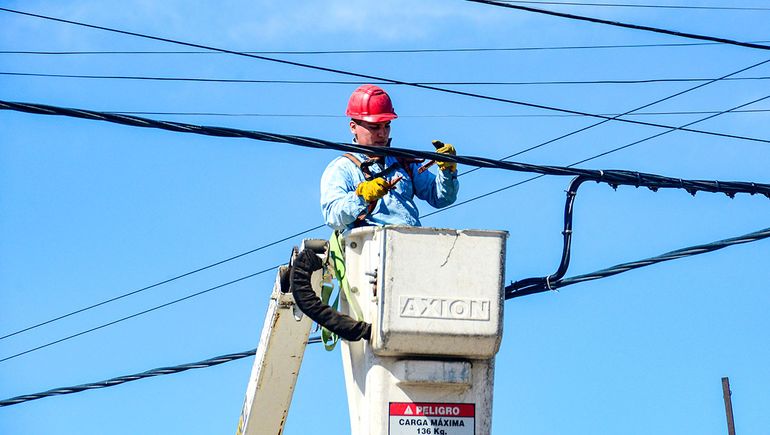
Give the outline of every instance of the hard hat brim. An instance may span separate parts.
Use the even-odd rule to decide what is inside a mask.
[[[352,119],[373,123],[380,123],[390,121],[399,117],[394,113],[391,114],[387,113],[372,115],[358,116],[351,116]]]

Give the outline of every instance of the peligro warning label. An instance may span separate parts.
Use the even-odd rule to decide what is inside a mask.
[[[461,403],[428,403],[390,402],[389,407],[389,435],[475,435],[475,404]]]

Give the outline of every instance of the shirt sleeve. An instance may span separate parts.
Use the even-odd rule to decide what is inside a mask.
[[[439,170],[437,176],[429,171],[424,171],[421,175],[418,171],[419,165],[414,164],[412,167],[415,195],[419,198],[426,201],[432,206],[436,208],[442,208],[453,204],[456,200],[459,189],[459,182],[457,178],[457,171],[445,170],[446,171]]]
[[[321,210],[326,224],[336,230],[345,230],[352,224],[367,205],[363,198],[356,194],[355,190],[358,184],[363,181],[363,176],[355,164],[343,157],[336,159],[329,164],[322,175],[320,187],[321,195]]]

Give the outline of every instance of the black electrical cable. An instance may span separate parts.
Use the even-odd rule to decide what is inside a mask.
[[[60,320],[107,304],[145,291],[177,280],[206,270],[262,250],[280,243],[325,227],[325,225],[319,225],[312,228],[307,229],[247,251],[235,255],[195,269],[149,285],[142,288],[125,293],[81,308],[36,324],[0,336],[0,340],[8,338],[19,334]]]
[[[110,387],[137,380],[176,373],[192,369],[206,368],[232,361],[252,356],[256,353],[256,348],[242,352],[224,355],[198,362],[149,370],[141,373],[117,377],[102,381],[74,386],[57,388],[38,393],[22,395],[0,401],[0,407],[10,406],[34,400],[60,395],[71,394],[89,390]],[[759,231],[728,239],[721,240],[707,244],[694,246],[673,251],[659,256],[633,262],[622,264],[588,274],[567,278],[550,284],[553,290],[570,285],[590,280],[603,278],[666,261],[703,254],[735,245],[758,241],[770,237],[770,227]],[[314,337],[308,340],[308,344],[321,342],[320,337]]]
[[[220,137],[243,138],[294,145],[303,147],[361,153],[372,156],[390,156],[414,159],[425,159],[454,162],[471,166],[502,169],[511,171],[536,173],[545,175],[566,176],[582,175],[598,179],[609,184],[622,184],[639,185],[655,188],[681,188],[692,192],[703,191],[724,193],[730,195],[738,193],[761,194],[770,196],[770,185],[747,182],[690,180],[684,180],[657,175],[627,171],[609,170],[605,171],[553,166],[547,166],[497,160],[485,157],[452,155],[393,147],[382,147],[333,142],[315,138],[221,127],[214,127],[155,120],[125,115],[117,115],[81,109],[72,109],[40,104],[9,102],[0,100],[0,109],[12,110],[29,113],[64,116],[103,121],[133,126]],[[683,128],[670,126],[669,131],[683,130]],[[739,107],[768,98],[764,97],[749,103],[744,104]],[[769,140],[756,139],[762,142],[770,142]]]
[[[250,54],[277,55],[315,55],[338,54],[391,54],[477,52],[504,52],[527,51],[574,50],[645,48],[683,47],[700,46],[714,46],[722,44],[713,42],[700,42],[698,43],[665,43],[578,45],[548,46],[487,48],[482,47],[470,48],[424,49],[391,49],[369,50],[313,50],[291,51],[243,51],[243,53]],[[87,51],[17,50],[0,50],[0,55],[98,55],[154,55],[158,54],[165,55],[220,55],[225,53],[209,51],[196,51],[190,50],[184,51],[162,50],[109,50]],[[757,40],[748,42],[759,43],[768,43],[770,40]]]
[[[699,191],[718,192],[724,193],[731,197],[737,193],[762,194],[770,199],[770,185],[753,183],[692,180],[685,180],[627,171],[605,171],[575,170],[571,173],[564,173],[568,168],[538,166],[534,165],[516,164],[491,160],[510,170],[542,173],[537,176],[491,192],[481,195],[424,216],[428,217],[440,211],[444,211],[490,195],[534,180],[545,175],[580,175],[598,182],[603,182],[615,187],[622,185],[644,186],[654,190],[661,188],[680,188],[686,190],[693,195]],[[671,130],[633,142],[599,154],[572,164],[572,166],[615,152],[674,131],[676,127]],[[360,146],[355,151],[373,154],[386,154],[399,153],[406,150],[394,148],[380,149]],[[769,98],[770,96],[766,96],[701,119],[686,125],[697,123]],[[468,157],[438,155],[431,153],[412,151],[415,155],[454,160],[461,163]],[[64,339],[22,353],[27,353],[55,343]],[[91,331],[86,331],[66,338],[73,338]],[[319,141],[327,144],[331,148],[335,148],[331,142]],[[490,159],[470,158],[485,161]],[[273,141],[280,135],[273,135]],[[294,135],[286,138],[299,138]],[[346,144],[336,144],[340,146],[349,146]],[[94,329],[100,329],[108,324]]]
[[[189,370],[207,368],[221,364],[253,356],[258,349],[252,349],[246,351],[218,356],[201,361],[174,366],[157,368],[135,374],[120,376],[96,382],[66,387],[57,388],[38,393],[21,395],[7,399],[0,400],[0,407],[4,407],[49,397],[76,393],[84,391],[116,386],[125,383],[153,377],[174,374]],[[320,337],[309,337],[308,344],[321,343]]]
[[[53,322],[70,316],[105,304],[146,290],[198,272],[257,251],[289,239],[323,227],[323,224],[264,246],[209,265],[190,272],[135,291],[130,292],[72,312],[0,337],[0,340]],[[739,70],[715,79],[711,79],[707,82],[655,101],[628,111],[622,114],[615,116],[623,116],[694,90],[720,80],[724,80],[728,79],[732,76],[761,65],[768,61],[764,61]],[[546,145],[572,135],[600,125],[608,121],[604,120],[594,124],[577,130],[510,155],[503,158],[503,160],[522,154],[526,152]],[[474,171],[472,170],[465,173],[464,175]]]
[[[558,1],[515,0],[496,0],[501,3],[524,4],[549,5],[580,6],[614,7],[629,8],[675,9],[696,10],[718,10],[751,11],[770,11],[770,8],[764,7],[728,6],[703,6],[681,5],[664,5],[642,4],[620,3],[602,3],[580,2]]]
[[[16,332],[0,337],[0,340],[17,334],[52,322],[69,316],[122,298],[174,280],[209,268],[235,259],[286,240],[323,227],[323,225],[301,232],[275,242],[235,256],[230,258],[159,283],[102,302],[70,313],[45,322],[40,323]],[[626,115],[692,91],[717,81],[729,79],[733,76],[759,66],[770,61],[770,60],[754,64],[736,71],[714,79],[711,79],[707,82],[652,102],[628,111],[615,117]],[[589,126],[574,131],[556,138],[507,156],[502,159],[503,160],[522,154],[526,152],[546,145],[567,137],[600,125],[608,121],[604,120]],[[473,170],[466,172],[466,174],[472,172]]]
[[[581,129],[567,135],[545,143],[529,149],[533,149],[546,144],[567,136],[574,134],[578,132],[583,131],[594,126],[599,125],[605,121],[603,121],[601,122],[593,125],[586,128]],[[718,80],[723,80],[729,77],[729,76],[737,74],[737,72],[735,73],[733,73],[726,76],[724,76],[718,79],[713,79],[708,83],[711,83]],[[655,104],[658,102],[663,101],[669,98],[673,98],[673,96],[670,97],[668,97],[661,100],[656,101],[656,102],[648,104],[649,105],[642,106],[642,108],[647,107],[648,107],[653,104]],[[688,92],[693,89],[696,89],[701,86],[706,85],[704,84],[702,85],[701,85],[679,93],[674,95],[674,96],[679,95],[680,95],[685,92]],[[752,66],[740,71],[745,71],[745,70],[761,64],[765,62],[762,62],[762,63]],[[522,152],[506,157],[507,158],[520,154]],[[631,112],[633,111],[628,111],[630,112],[626,112],[625,115]],[[633,110],[639,110],[639,108],[635,109]],[[1,340],[3,338],[1,337],[0,337]],[[622,116],[621,114],[620,116]],[[611,117],[610,119],[612,119]],[[528,150],[524,150],[526,151]],[[504,190],[503,188],[502,190]],[[484,196],[486,196],[485,194]],[[470,202],[469,200],[468,202]],[[47,321],[46,323],[48,323]]]
[[[573,207],[577,191],[584,181],[592,180],[588,177],[577,176],[570,184],[567,190],[567,199],[564,212],[563,247],[562,257],[556,272],[550,275],[542,277],[527,278],[513,283],[506,290],[506,294],[511,294],[523,295],[535,293],[553,288],[549,284],[562,278],[566,272],[569,265],[572,234],[572,223]],[[656,135],[648,137],[597,155],[589,159],[593,159],[614,152],[663,135],[669,132],[663,132]],[[770,98],[770,95],[748,102],[724,111],[724,113],[754,104],[757,102]],[[701,122],[715,117],[722,114],[718,113],[692,122],[690,124]],[[581,163],[588,160],[587,159],[577,163]],[[618,188],[614,184],[613,187]]]
[[[423,216],[425,218],[441,212],[447,211],[451,209],[495,194],[530,182],[536,180],[545,176],[545,174],[541,174],[526,179],[465,200],[451,205]],[[600,157],[620,151],[675,131],[674,129],[668,131],[659,133],[612,149],[592,156],[573,163],[566,166],[569,168],[594,160]],[[770,98],[770,96],[766,96],[713,114],[709,116],[699,119],[684,125],[689,125],[701,122],[736,110],[766,99]],[[687,191],[692,194],[692,191]]]
[[[647,258],[642,260],[619,264],[614,266],[587,274],[583,274],[550,282],[550,290],[556,290],[560,288],[579,283],[611,276],[659,263],[676,259],[707,253],[735,245],[758,241],[770,237],[770,228],[766,228],[761,230],[736,237],[709,243],[676,250],[654,257]],[[511,285],[506,288],[506,299],[514,298],[526,295],[548,291],[548,288],[533,292],[509,292]]]
[[[304,68],[373,80],[377,80],[395,84],[400,84],[428,90],[464,96],[546,110],[575,114],[633,124],[652,126],[662,128],[671,128],[670,126],[620,118],[614,118],[573,110],[503,98],[451,89],[413,83],[381,77],[303,63],[241,52],[154,36],[58,18],[0,7],[1,11],[84,27],[147,39],[191,47],[210,50],[272,62]],[[716,133],[693,130],[683,130],[686,131],[695,132],[727,137],[732,137]]]
[[[62,338],[44,344],[0,359],[0,363],[4,362],[29,353],[51,346],[94,331],[137,317],[157,310],[210,292],[257,276],[278,268],[280,266],[274,266],[224,283],[174,300],[121,318]]]
[[[0,407],[5,407],[19,404],[48,397],[77,393],[83,391],[103,388],[115,386],[125,383],[147,378],[178,373],[189,370],[194,369],[206,368],[252,356],[256,353],[256,349],[247,350],[247,351],[219,356],[202,361],[174,366],[158,368],[135,374],[121,376],[101,381],[73,386],[57,388],[38,393],[21,395],[0,401]]]
[[[276,142],[287,142],[288,136],[218,127],[209,127],[166,121],[155,121],[150,119],[82,109],[71,109],[55,106],[32,103],[15,102],[0,100],[0,110],[12,110],[37,114],[60,115],[80,118],[105,121],[137,127],[157,128],[172,131],[194,133],[223,137],[248,137],[254,139]],[[676,129],[682,131],[704,134],[712,136],[723,137],[765,143],[770,143],[770,140],[746,136],[679,127],[669,125],[627,120],[615,117],[592,115],[586,115],[604,119],[622,121],[668,129]],[[326,147],[312,139],[293,136],[293,140],[304,141],[304,146],[320,148]]]
[[[506,298],[517,297],[553,289],[552,283],[561,279],[566,272],[569,265],[572,234],[572,218],[574,202],[577,190],[582,183],[589,180],[598,181],[589,177],[577,176],[571,183],[567,191],[567,199],[564,212],[563,247],[562,257],[556,272],[550,275],[519,280],[506,287]],[[671,132],[672,131],[660,133],[613,149],[569,165],[573,166],[644,142]],[[770,98],[770,95],[748,102],[716,114],[694,121],[690,124],[701,122],[742,107]],[[494,193],[532,181],[544,175],[539,175],[509,186],[494,191]],[[463,204],[492,194],[488,193],[463,202]],[[617,188],[617,185],[610,183],[612,187]],[[694,195],[695,191],[688,191]]]
[[[578,175],[600,182],[604,182],[614,187],[621,185],[645,186],[653,190],[660,188],[682,188],[694,195],[699,191],[720,192],[724,193],[731,197],[740,192],[752,194],[762,193],[770,199],[770,185],[762,185],[753,183],[719,182],[699,181],[676,179],[649,174],[642,174],[637,172],[621,171],[588,171],[582,170]],[[573,166],[663,135],[676,130],[676,128],[669,130],[588,158],[569,166]],[[546,175],[545,171],[540,175],[474,198],[441,210],[445,210],[455,207],[533,180]],[[693,122],[688,125],[703,121],[766,99],[770,96],[766,96]],[[109,325],[107,324],[22,353],[24,354],[91,331]],[[540,167],[540,170],[551,169],[566,169],[554,167]],[[750,190],[734,190],[739,185]],[[395,150],[400,151],[404,150],[388,148],[388,154]],[[464,157],[454,156],[450,160],[458,160]],[[553,173],[549,175],[569,175],[562,173]],[[438,213],[434,212],[423,217],[427,217]],[[145,312],[152,311],[161,307],[157,307]],[[122,319],[109,324],[115,323],[126,319]],[[192,295],[182,299],[186,299],[196,295]],[[450,156],[440,156],[445,159]],[[22,355],[18,354],[11,357]]]
[[[384,85],[390,82],[340,81],[308,80],[237,79],[184,77],[135,76],[119,75],[96,75],[6,72],[0,71],[0,75],[24,77],[88,79],[111,80],[162,81],[177,81],[184,82],[270,84],[355,85],[368,84]],[[768,80],[770,76],[757,76],[755,77],[705,78],[671,78],[649,79],[617,79],[595,80],[562,80],[540,81],[469,81],[447,82],[414,82],[423,85],[492,86],[528,86],[551,85],[615,85],[665,83],[692,82],[706,82],[718,80],[731,81]]]
[[[501,7],[554,16],[564,18],[601,24],[630,29],[639,30],[704,41],[718,42],[719,43],[763,50],[770,50],[770,46],[705,35],[696,34],[665,29],[641,25],[626,23],[579,15],[572,14],[505,3],[489,0],[465,0],[465,1]]]

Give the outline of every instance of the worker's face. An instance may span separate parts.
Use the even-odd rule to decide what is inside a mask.
[[[361,145],[380,146],[387,146],[390,133],[390,121],[378,123],[374,123],[358,120],[350,120],[350,129],[355,138],[357,143]]]

